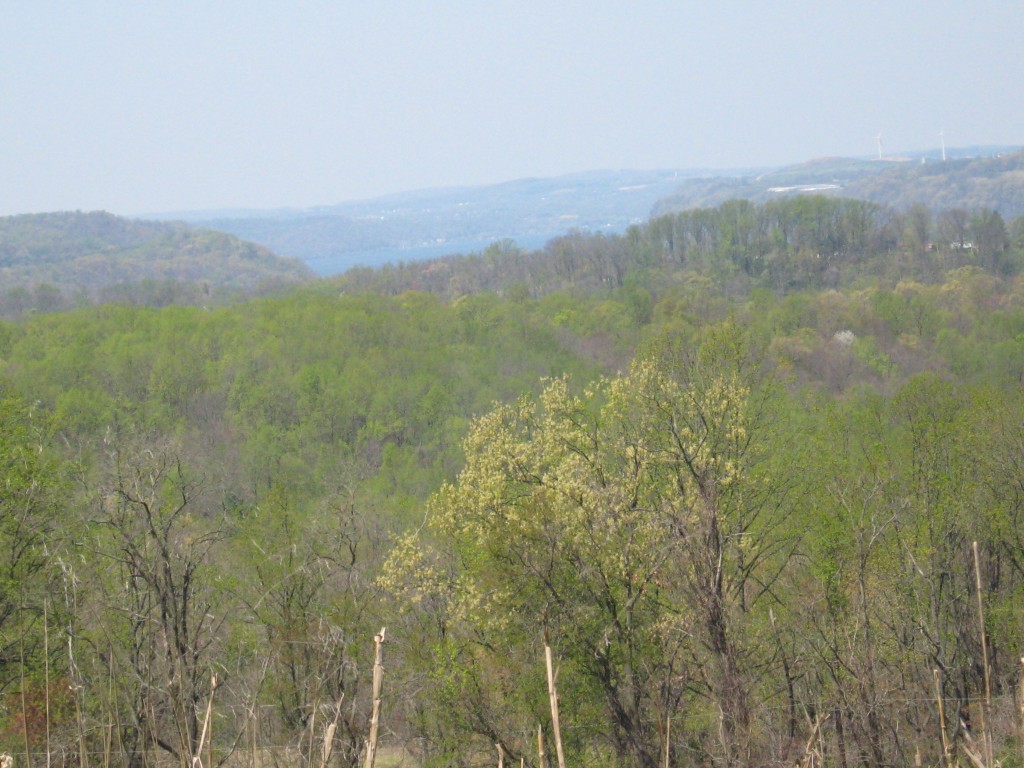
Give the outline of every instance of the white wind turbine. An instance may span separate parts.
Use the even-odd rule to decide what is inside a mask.
[[[878,160],[881,161],[882,159],[882,135],[881,130],[875,138],[877,144]]]
[[[941,145],[942,159],[944,163],[946,160],[946,154],[944,140],[944,129],[940,129],[939,136]]]

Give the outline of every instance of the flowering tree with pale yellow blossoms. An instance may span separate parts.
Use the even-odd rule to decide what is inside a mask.
[[[564,377],[549,381],[538,399],[500,406],[476,420],[465,443],[466,464],[460,474],[433,497],[425,529],[400,541],[385,569],[384,584],[404,607],[430,604],[443,630],[445,690],[462,710],[463,728],[503,743],[511,753],[531,754],[519,733],[545,719],[538,646],[542,627],[550,631],[563,664],[561,680],[564,719],[579,724],[578,751],[607,750],[627,764],[652,767],[659,762],[666,719],[718,714],[707,747],[722,758],[741,760],[752,713],[741,670],[747,651],[733,631],[768,588],[779,560],[772,532],[777,509],[761,469],[763,454],[756,440],[761,394],[754,394],[735,333],[726,326],[690,353],[666,342],[638,357],[626,374],[601,381],[577,395]]]

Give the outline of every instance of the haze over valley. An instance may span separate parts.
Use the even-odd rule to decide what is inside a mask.
[[[561,177],[518,180],[491,186],[417,191],[340,205],[265,211],[213,211],[163,215],[223,231],[267,246],[281,255],[301,259],[320,275],[336,274],[354,266],[372,266],[478,252],[493,243],[511,239],[521,248],[539,249],[550,239],[573,231],[621,235],[628,227],[658,215],[689,208],[714,206],[733,198],[762,202],[784,194],[814,193],[865,199],[903,209],[917,203],[935,211],[948,207],[989,208],[1009,217],[1024,214],[1024,156],[1017,147],[944,148],[903,154],[887,160],[830,158],[779,168],[715,170],[598,171]]]

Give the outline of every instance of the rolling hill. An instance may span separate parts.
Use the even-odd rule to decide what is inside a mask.
[[[688,209],[713,207],[729,199],[746,199],[760,203],[785,195],[812,193],[861,199],[902,209],[918,204],[933,210],[960,208],[971,210],[985,208],[997,211],[1008,219],[1024,214],[1024,150],[1011,148],[975,148],[970,150],[950,151],[945,161],[933,151],[876,159],[824,158],[755,175],[739,177],[717,176],[684,180],[675,191],[655,204],[651,214],[662,215]]]
[[[134,221],[104,212],[64,212],[0,217],[0,294],[5,300],[0,312],[17,314],[28,309],[43,309],[74,295],[78,301],[153,293],[158,285],[165,295],[164,302],[142,299],[139,303],[175,303],[190,292],[200,296],[224,296],[231,293],[251,294],[273,284],[292,283],[308,280],[312,273],[298,260],[279,257],[268,249],[224,233],[173,222]],[[177,299],[165,296],[172,285]]]

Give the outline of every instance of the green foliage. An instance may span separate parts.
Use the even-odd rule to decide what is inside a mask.
[[[42,646],[38,630],[50,590],[54,585],[54,575],[50,568],[52,559],[59,550],[57,514],[64,490],[60,468],[51,453],[52,421],[43,410],[15,395],[8,386],[0,384],[0,693],[10,688],[20,674],[22,658],[32,671],[42,659]]]
[[[1003,704],[1016,682],[1016,649],[1024,637],[1021,474],[1024,354],[1024,280],[1016,274],[1020,222],[1009,222],[1003,262],[968,249],[918,246],[962,217],[900,216],[868,203],[808,198],[727,205],[654,220],[619,238],[575,233],[532,255],[505,243],[465,261],[402,266],[219,308],[92,306],[0,324],[2,506],[0,520],[0,686],[14,692],[23,640],[31,687],[42,658],[41,607],[48,600],[52,678],[76,684],[89,735],[122,723],[115,740],[137,761],[168,732],[170,752],[189,744],[206,695],[212,669],[227,679],[215,737],[222,749],[246,727],[244,713],[261,703],[276,745],[300,744],[303,761],[345,692],[335,739],[339,763],[357,764],[368,715],[367,661],[372,633],[388,625],[387,726],[432,765],[469,763],[504,742],[510,759],[532,758],[538,722],[551,733],[539,629],[548,627],[558,656],[566,747],[586,764],[660,765],[665,718],[672,716],[672,763],[757,765],[799,759],[810,712],[843,724],[848,761],[898,764],[933,720],[934,666],[950,702],[976,700],[981,680],[970,542],[979,541],[994,687]],[[194,565],[191,661],[167,656],[172,629],[157,605],[179,605],[187,563]],[[171,587],[142,577],[164,546]],[[838,755],[838,730],[827,724],[821,738]],[[144,530],[146,506],[163,523]]]
[[[763,585],[780,564],[778,488],[761,466],[765,437],[758,425],[764,393],[753,394],[743,343],[732,326],[711,329],[693,353],[660,343],[634,362],[628,374],[601,381],[577,396],[564,378],[551,381],[536,401],[525,399],[475,420],[465,444],[466,464],[453,484],[445,484],[430,504],[429,531],[437,551],[408,537],[395,550],[381,580],[401,604],[443,603],[444,639],[461,652],[449,662],[470,675],[454,696],[471,709],[473,719],[449,726],[475,734],[497,734],[511,742],[511,733],[544,715],[533,708],[513,717],[513,697],[496,681],[477,677],[494,673],[497,660],[518,679],[537,678],[537,619],[551,633],[568,668],[564,672],[567,717],[587,719],[587,707],[603,709],[608,719],[594,726],[622,759],[638,766],[654,759],[658,748],[652,710],[675,714],[701,705],[687,694],[691,686],[706,686],[705,694],[725,712],[727,740],[721,747],[729,755],[750,727],[750,693],[739,680],[739,641],[732,635],[759,605]],[[459,679],[448,677],[442,693]]]

